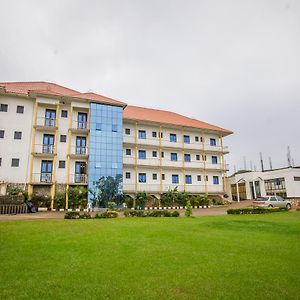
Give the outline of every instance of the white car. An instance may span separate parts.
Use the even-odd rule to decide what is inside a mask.
[[[292,207],[292,203],[289,201],[279,196],[266,196],[262,197],[257,197],[253,203],[254,206],[259,207],[267,208],[278,207],[285,207],[288,209],[290,209]]]

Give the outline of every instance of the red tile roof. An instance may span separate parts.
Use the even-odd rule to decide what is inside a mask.
[[[67,88],[63,86],[54,83],[46,82],[0,82],[0,86],[5,88],[6,92],[20,94],[28,95],[29,92],[34,92],[42,94],[51,95],[70,97],[74,97],[97,102],[125,106],[126,103],[106,97],[98,94],[92,93],[81,93],[75,90]]]
[[[226,129],[213,125],[209,124],[205,122],[187,117],[173,112],[147,108],[134,106],[127,106],[124,111],[124,119],[142,121],[146,121],[153,122],[161,124],[167,124],[186,127],[191,127],[199,129],[209,130],[221,132],[224,135],[228,135],[233,133]]]

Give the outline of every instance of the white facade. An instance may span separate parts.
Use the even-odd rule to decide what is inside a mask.
[[[300,167],[288,167],[290,168],[275,169],[262,172],[260,171],[254,171],[237,174],[232,176],[228,177],[226,181],[228,194],[231,199],[238,201],[248,199],[253,199],[259,196],[274,195],[280,195],[284,197],[291,198],[300,198]]]

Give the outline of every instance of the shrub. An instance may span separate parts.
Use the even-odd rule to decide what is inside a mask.
[[[75,187],[70,187],[68,191],[69,201],[68,200],[69,206],[70,208],[75,209],[80,207],[82,208],[86,208],[87,202],[87,190],[85,187],[81,186],[77,186]]]
[[[128,210],[124,212],[124,215],[127,217],[179,217],[179,213],[178,211],[170,212],[172,211],[162,210],[154,210],[150,211],[138,210]]]
[[[57,193],[54,198],[54,208],[57,210],[61,209],[65,207],[65,195],[66,197],[65,193]]]
[[[51,206],[51,200],[49,196],[45,195],[33,195],[31,201],[36,208],[43,207],[47,207],[49,209]]]
[[[117,207],[116,203],[114,202],[109,202],[107,203],[108,207],[108,210],[113,211],[115,211]]]
[[[300,208],[297,208],[296,211],[300,211]]]
[[[7,193],[10,196],[20,196],[24,195],[25,191],[24,193],[24,190],[16,186],[14,187],[9,188],[9,189]]]
[[[146,211],[142,210],[125,210],[124,212],[124,216],[127,217],[146,217],[147,215]]]
[[[114,211],[107,210],[107,211],[100,213],[96,214],[95,218],[117,218],[118,216],[118,212]]]
[[[91,215],[89,213],[85,212],[83,214],[79,214],[79,218],[82,219],[91,219]]]
[[[150,197],[148,193],[144,192],[138,192],[135,196],[135,201],[136,207],[138,207],[142,209],[146,208],[145,207],[145,205],[149,198]]]
[[[277,212],[287,211],[289,210],[285,207],[266,208],[265,208],[258,207],[254,208],[247,208],[233,209],[229,209],[227,210],[227,214],[261,214]]]
[[[71,212],[66,212],[64,218],[67,219],[79,219],[79,212],[73,211],[69,211]]]
[[[186,207],[185,216],[188,217],[192,216],[192,206],[190,200],[188,200],[187,203]]]
[[[180,215],[179,211],[175,211],[171,212],[171,217],[179,217]]]
[[[134,202],[134,201],[130,196],[126,196],[124,197],[125,199],[124,200],[127,208],[133,208]]]

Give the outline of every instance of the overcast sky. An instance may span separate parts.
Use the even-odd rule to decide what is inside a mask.
[[[170,110],[232,130],[234,134],[223,141],[230,147],[230,153],[226,159],[233,169],[243,168],[243,157],[246,156],[248,168],[251,160],[259,169],[259,151],[263,152],[266,166],[270,155],[275,168],[287,165],[286,152],[289,144],[296,165],[300,165],[300,0],[237,0],[201,1],[175,0],[63,1],[27,1],[0,0],[0,81],[51,81],[82,91],[92,91],[136,105]]]

